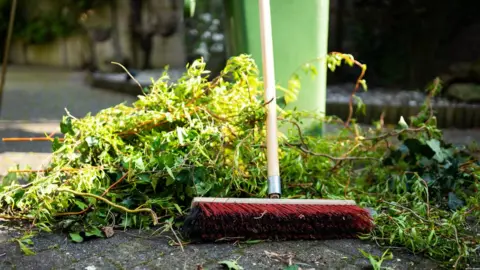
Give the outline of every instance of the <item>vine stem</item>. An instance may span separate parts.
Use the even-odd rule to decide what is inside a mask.
[[[6,215],[4,214],[0,214],[0,218],[2,219],[17,220],[33,220],[33,218],[17,216]]]
[[[88,206],[88,207],[81,211],[75,212],[68,212],[58,213],[54,215],[56,216],[61,216],[76,215],[80,215],[85,213],[90,210],[93,205],[92,204]],[[127,175],[128,177],[128,173],[126,173],[121,177],[116,181],[116,182],[111,185],[102,193],[102,197],[106,195],[111,189],[117,185],[126,178]]]
[[[350,94],[349,107],[349,115],[345,123],[345,127],[348,127],[351,120],[353,116],[353,98],[358,90],[365,75],[366,71],[366,65],[363,64],[356,60],[352,57],[342,53],[338,52],[331,52],[330,54],[339,56],[346,61],[349,60],[349,61],[353,61],[353,63],[361,68],[361,72],[356,81],[355,87],[351,95]]]
[[[65,188],[60,188],[56,191],[63,192],[67,192],[78,196],[87,197],[91,197],[104,202],[113,207],[121,210],[128,213],[134,213],[147,212],[151,215],[153,222],[154,226],[158,224],[158,219],[156,214],[153,210],[149,208],[129,209],[123,206],[116,204],[112,202],[107,199],[97,195],[89,193],[80,192]]]

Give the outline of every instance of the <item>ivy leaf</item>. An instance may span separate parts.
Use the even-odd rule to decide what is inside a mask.
[[[239,262],[232,260],[224,260],[217,263],[220,264],[227,268],[229,270],[243,270],[244,268],[237,263]]]
[[[206,182],[201,182],[196,184],[197,195],[202,196],[206,194],[206,193],[212,189],[213,185],[212,183]]]
[[[63,144],[62,141],[61,143],[58,137],[55,137],[52,142],[52,151],[54,152],[61,148]]]
[[[60,123],[60,129],[61,133],[65,134],[69,133],[68,134],[74,135],[74,132],[72,126],[71,118],[69,117],[64,117]]]
[[[91,147],[98,145],[98,139],[92,136],[89,136],[85,138],[85,140],[88,146]]]
[[[411,153],[415,155],[415,154],[419,154],[430,159],[431,158],[435,155],[435,152],[428,146],[427,146],[417,139],[413,139],[409,138],[404,141],[404,143],[408,148]]]
[[[136,169],[137,169],[141,171],[145,170],[145,166],[143,160],[143,159],[144,158],[140,157],[138,158],[134,161]]]
[[[79,233],[75,232],[76,233],[70,233],[69,235],[72,241],[76,242],[78,243],[83,242],[84,239],[83,238]]]
[[[451,210],[456,210],[464,206],[464,201],[459,198],[453,192],[449,192],[448,197],[448,205]]]
[[[447,156],[442,149],[439,141],[435,139],[432,139],[427,141],[427,145],[435,152],[434,159],[441,163],[445,161],[448,157]]]

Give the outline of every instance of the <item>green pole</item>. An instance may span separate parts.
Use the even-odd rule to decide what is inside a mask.
[[[293,72],[301,65],[316,58],[324,57],[328,52],[329,4],[329,0],[276,0],[271,2],[271,11],[275,66],[275,77],[278,84],[285,86]],[[229,49],[230,55],[237,55],[241,53],[247,53],[252,55],[260,69],[262,71],[259,21],[258,0],[227,0],[226,2],[228,22],[231,35],[229,39],[230,43]],[[286,108],[296,107],[301,110],[306,110],[324,113],[326,109],[326,65],[324,61],[313,62],[319,74],[314,80],[309,76],[302,76],[301,82],[302,86],[297,101],[290,104]],[[311,127],[310,132],[321,133],[322,129],[318,124],[311,121],[304,121],[304,127]]]

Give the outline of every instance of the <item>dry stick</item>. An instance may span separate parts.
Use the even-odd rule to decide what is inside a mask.
[[[31,141],[29,142],[36,141],[51,141],[55,138],[47,137],[29,137],[31,138],[25,137],[12,137],[8,138],[2,138],[2,141],[5,142],[24,142]],[[59,141],[64,141],[64,138],[58,138]]]
[[[144,208],[136,209],[132,210],[120,205],[114,203],[100,196],[93,194],[81,192],[76,191],[64,188],[60,188],[56,190],[58,191],[71,193],[78,196],[89,197],[96,198],[94,199],[100,200],[115,208],[117,208],[125,212],[130,213],[135,213],[146,212],[150,213],[151,216],[153,220],[153,224],[156,225],[158,224],[158,221],[156,213],[151,209],[149,208]]]
[[[130,72],[121,64],[117,62],[110,62],[113,64],[120,66],[130,77],[139,87],[144,95],[145,93],[141,85],[138,81],[138,80],[135,79],[134,76],[132,76]]]
[[[5,82],[6,70],[7,72],[8,58],[9,54],[12,35],[15,16],[16,11],[17,1],[13,0],[10,12],[10,18],[9,22],[7,35],[4,53],[2,68],[0,82],[0,109],[1,107],[3,96],[3,91]]]
[[[31,138],[25,137],[18,137],[2,138],[2,141],[5,142],[16,142],[35,141],[51,141],[55,139],[51,137],[57,132],[54,131],[47,136],[45,137],[29,137]],[[62,141],[65,139],[63,138],[56,138],[60,141]]]
[[[7,172],[12,173],[33,173],[48,172],[53,170],[51,169],[40,169],[36,170],[30,169],[20,169],[18,170],[10,170]],[[69,172],[78,171],[86,169],[103,169],[103,167],[89,167],[87,168],[60,168],[59,171],[64,172]]]

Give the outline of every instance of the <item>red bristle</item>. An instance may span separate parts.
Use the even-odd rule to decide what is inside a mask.
[[[285,239],[318,239],[354,237],[361,233],[370,231],[373,227],[373,221],[367,210],[361,208],[355,205],[317,205],[295,204],[261,204],[208,202],[197,204],[194,216],[189,219],[195,222],[186,222],[185,226],[190,236],[199,236],[205,240],[214,240],[227,237],[240,237],[262,239],[266,238]]]

